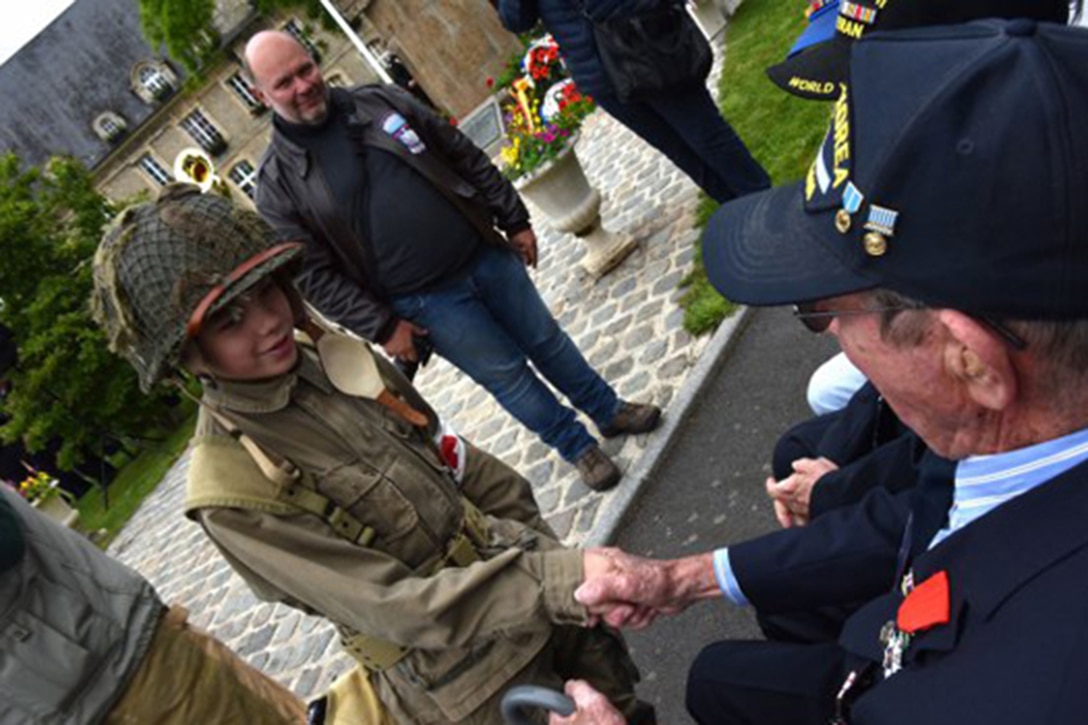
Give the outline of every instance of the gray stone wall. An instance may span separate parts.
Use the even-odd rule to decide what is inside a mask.
[[[516,37],[502,28],[494,9],[487,0],[372,0],[363,12],[367,20],[389,47],[403,59],[421,85],[438,105],[456,116],[463,116],[483,102],[489,93],[484,80],[500,73],[506,60],[520,47]]]

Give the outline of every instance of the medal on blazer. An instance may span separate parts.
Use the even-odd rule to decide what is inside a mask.
[[[884,647],[883,670],[886,679],[902,669],[902,659],[914,635],[936,626],[948,623],[950,618],[949,580],[946,571],[941,570],[916,586],[913,582],[913,571],[904,575],[903,588],[905,596],[898,609],[896,619],[888,621],[881,629],[880,640]]]

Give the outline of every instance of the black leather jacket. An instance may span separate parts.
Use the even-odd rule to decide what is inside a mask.
[[[383,298],[380,280],[374,279],[365,258],[368,250],[349,209],[337,205],[320,168],[315,165],[307,152],[274,128],[272,140],[260,165],[256,199],[259,212],[276,230],[278,238],[305,242],[306,249],[304,269],[297,281],[307,300],[327,317],[369,340],[382,343],[390,336],[398,319]],[[488,243],[507,244],[496,228],[508,235],[529,227],[529,214],[511,183],[503,177],[485,154],[453,126],[438,116],[396,86],[366,85],[349,90],[331,89],[331,103],[350,114],[347,125],[359,143],[395,154],[423,175],[471,221]],[[420,153],[413,153],[381,129],[380,121],[392,110],[402,115],[426,146]]]

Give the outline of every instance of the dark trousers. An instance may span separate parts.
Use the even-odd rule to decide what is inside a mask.
[[[624,103],[611,93],[595,96],[596,102],[611,115],[665,155],[715,200],[722,202],[770,187],[770,178],[722,115],[705,87],[698,86],[662,94],[646,100]]]
[[[756,641],[723,641],[708,646],[698,655],[689,672],[686,700],[687,710],[699,725],[826,725],[834,713],[834,698],[844,678],[843,651],[835,644],[809,645]]]

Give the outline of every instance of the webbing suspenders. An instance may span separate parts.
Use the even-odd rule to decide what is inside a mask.
[[[238,428],[229,418],[204,402],[203,407],[227,430],[228,434],[243,446],[265,476],[277,485],[276,498],[322,519],[340,536],[359,546],[369,546],[376,536],[375,529],[364,524],[330,499],[305,484],[302,472],[289,459],[271,454]]]
[[[270,454],[235,425],[225,415],[203,402],[205,408],[246,450],[265,476],[277,485],[277,499],[318,517],[327,523],[338,535],[356,545],[364,547],[369,546],[376,537],[376,532],[327,497],[304,484],[304,474],[288,459]],[[479,550],[488,542],[488,527],[485,515],[465,497],[460,496],[464,510],[461,528],[448,543],[443,553],[427,571],[430,576],[449,566],[465,566],[480,560]],[[411,649],[358,632],[341,624],[341,645],[368,671],[383,671],[401,661]]]

